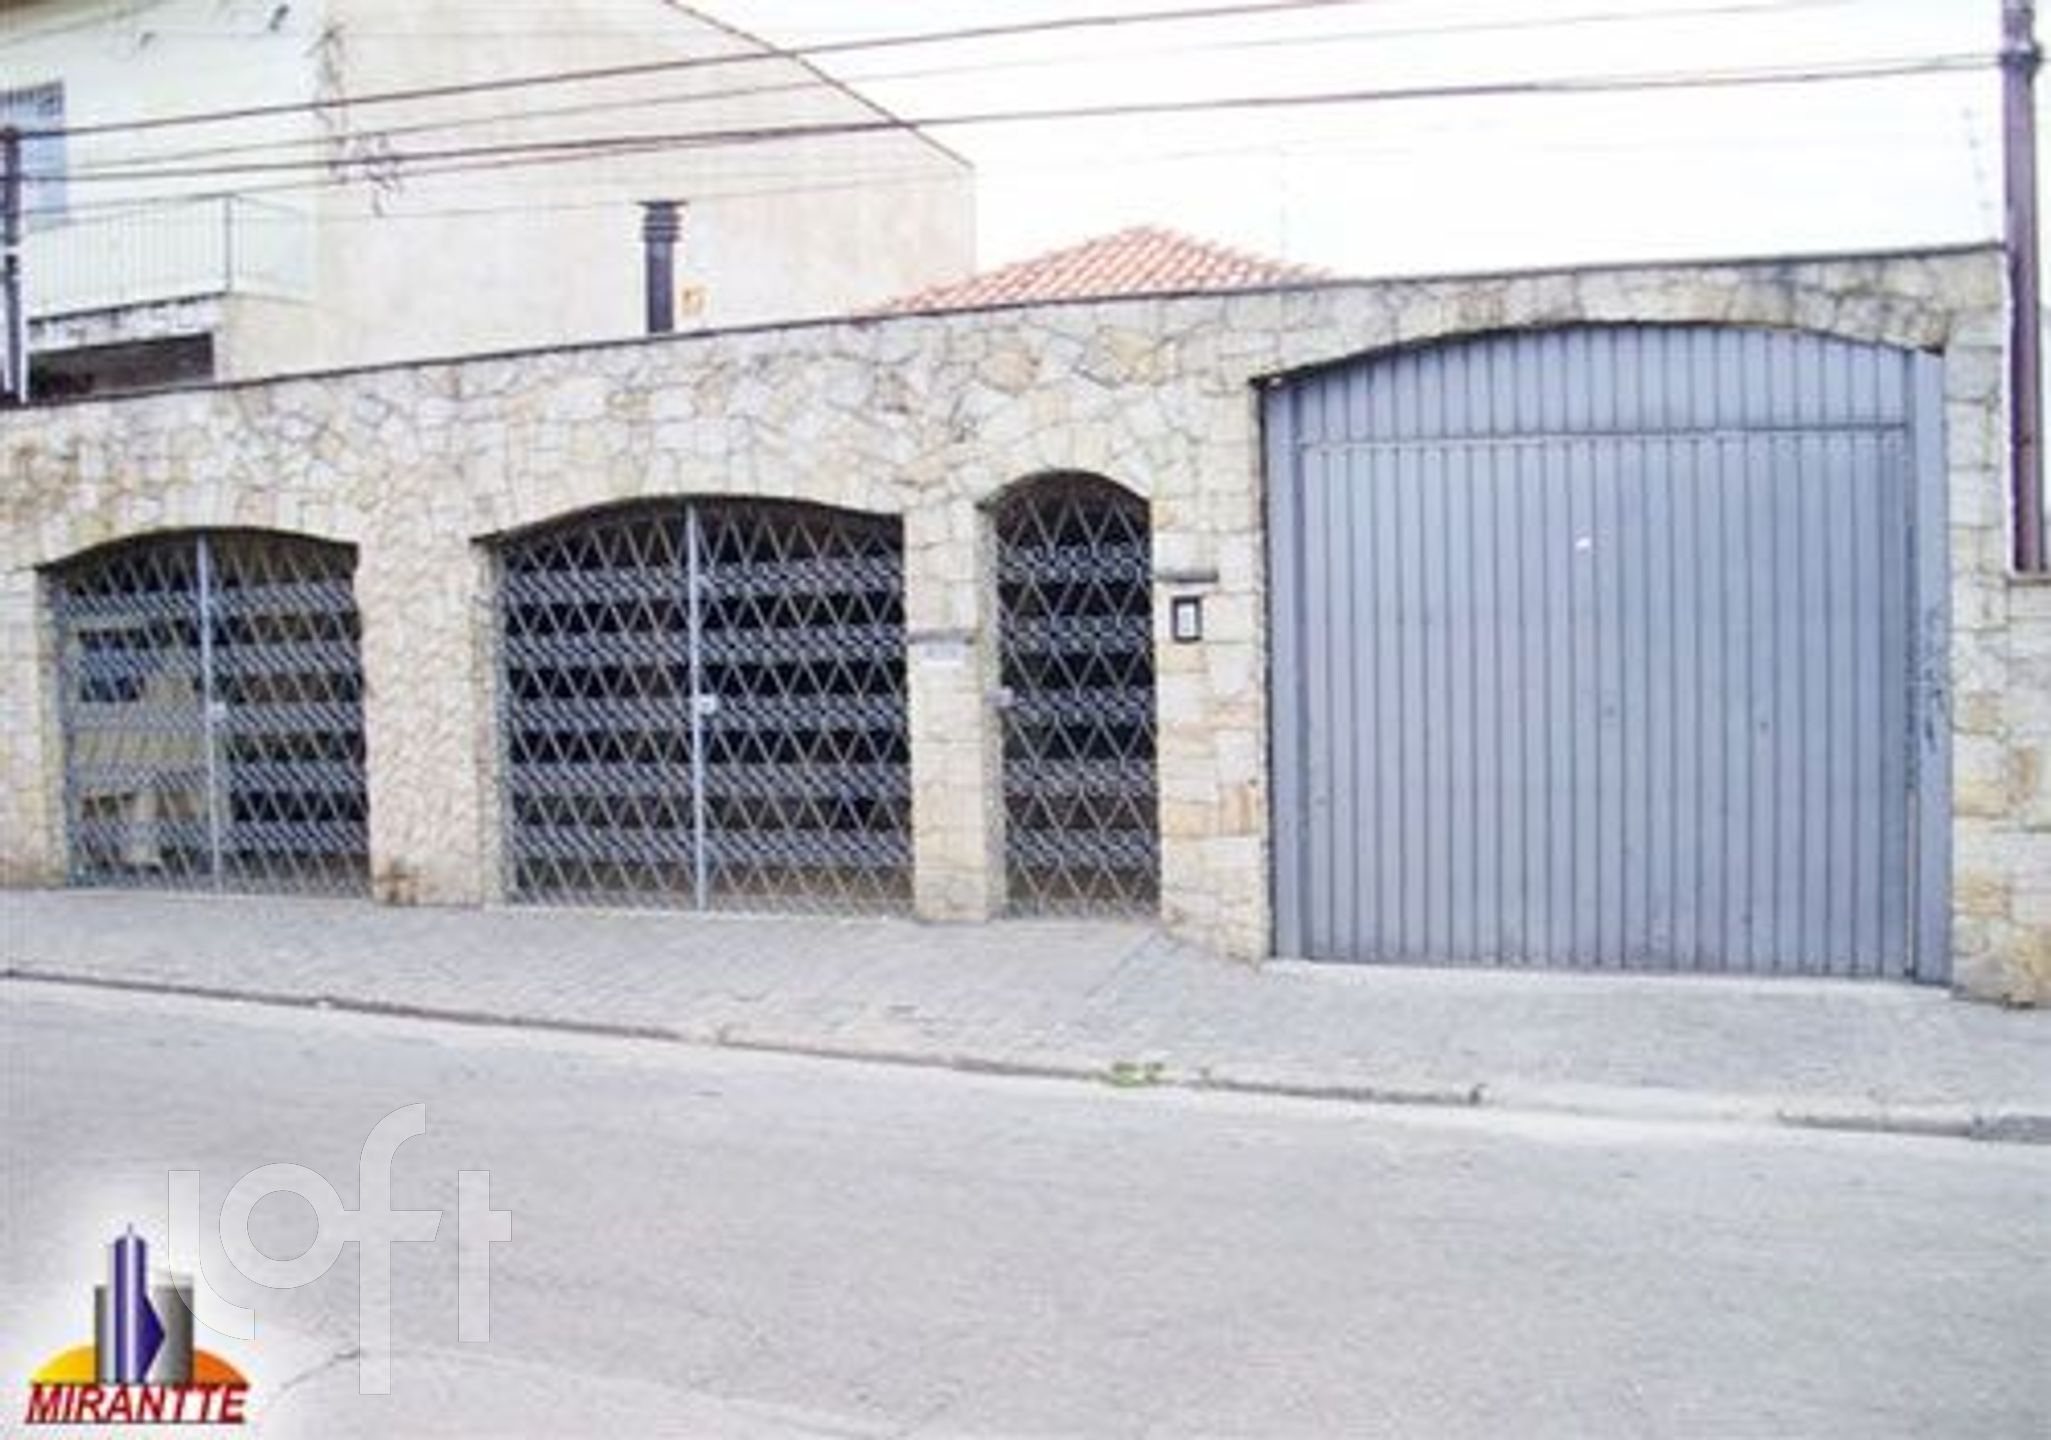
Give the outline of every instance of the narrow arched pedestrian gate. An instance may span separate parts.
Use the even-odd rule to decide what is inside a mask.
[[[1156,726],[1149,513],[1145,502],[1104,478],[1060,473],[1023,482],[1004,495],[995,509],[1006,904],[1011,913],[1152,913],[1158,904],[1158,817],[1155,748]]]
[[[363,891],[369,875],[359,622],[351,585],[355,554],[349,546],[272,533],[212,532],[147,538],[99,550],[54,569],[50,587],[57,642],[70,879],[79,885],[340,893]]]
[[[1942,978],[1948,971],[1948,726],[1944,697],[1947,584],[1942,362],[1933,356],[1795,333],[1721,327],[1614,326],[1465,339],[1342,364],[1277,386],[1268,401],[1276,948],[1283,954],[1347,960]]]
[[[527,901],[660,904],[699,908],[875,911],[907,908],[911,890],[910,791],[900,522],[812,505],[744,500],[649,503],[577,517],[508,539],[500,547],[501,728],[506,889]]]

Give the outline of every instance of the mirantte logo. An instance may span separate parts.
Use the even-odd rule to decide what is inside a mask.
[[[94,1344],[78,1346],[54,1356],[31,1377],[25,1424],[242,1424],[249,1385],[241,1371],[212,1353],[194,1348],[191,1278],[148,1270],[146,1242],[131,1229],[109,1244],[109,1281],[94,1288]]]

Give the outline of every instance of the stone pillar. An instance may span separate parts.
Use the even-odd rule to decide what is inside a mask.
[[[1000,740],[989,698],[996,683],[990,628],[989,540],[984,515],[965,498],[946,498],[911,509],[905,516],[905,583],[915,911],[922,919],[975,920],[990,918],[1002,905]]]
[[[1967,758],[1959,769],[1954,901],[1962,955],[1956,978],[1965,992],[2018,1004],[2051,1005],[2051,581],[2019,576],[2003,580],[2006,604],[1993,704],[1974,708],[1992,713],[1966,715],[1963,695],[1955,722],[1960,732],[1976,723],[1980,733],[1956,739],[1957,754]]]
[[[1268,942],[1268,881],[1265,856],[1265,750],[1257,632],[1260,598],[1219,564],[1163,570],[1157,565],[1155,630],[1163,920],[1171,929],[1235,959],[1264,959]],[[1203,640],[1178,644],[1170,632],[1169,609],[1176,595],[1202,598]],[[1255,542],[1243,534],[1207,548],[1221,560]]]
[[[489,727],[491,692],[478,631],[489,624],[489,574],[486,556],[450,526],[392,524],[380,525],[360,552],[355,591],[362,619],[372,890],[385,903],[475,904],[489,897],[484,781],[497,747],[479,744]]]
[[[1234,959],[1265,959],[1270,943],[1263,608],[1260,572],[1261,524],[1253,404],[1243,393],[1208,396],[1203,413],[1208,442],[1176,484],[1161,487],[1153,503],[1158,752],[1161,827],[1162,918],[1170,929]],[[1203,607],[1203,639],[1179,644],[1171,634],[1170,607],[1177,596],[1199,597]]]
[[[62,883],[65,867],[62,801],[62,751],[54,633],[39,574],[26,566],[0,575],[0,884],[19,887]]]
[[[1957,319],[1944,354],[1951,566],[1952,876],[1953,984],[1963,994],[2021,1004],[2051,1004],[2051,781],[2043,774],[2051,753],[2051,587],[2010,574],[2004,296],[1997,258],[1990,252],[1950,268],[1941,290]]]

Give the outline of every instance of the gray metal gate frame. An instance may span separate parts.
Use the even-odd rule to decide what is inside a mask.
[[[56,640],[68,878],[73,885],[331,894],[359,894],[368,888],[368,838],[359,621],[351,589],[354,555],[346,545],[272,532],[200,531],[120,542],[52,567],[49,593]],[[154,647],[128,644],[138,630],[159,637]],[[122,640],[114,645],[87,644],[88,633]],[[167,818],[165,809],[203,812]]]
[[[628,504],[564,518],[505,538],[496,546],[500,829],[504,893],[520,902],[642,904],[712,910],[904,911],[911,902],[910,786],[901,535],[895,518],[793,501],[708,497]],[[628,564],[549,565],[550,551],[583,545],[631,550]]]
[[[1920,352],[1912,359],[1910,570],[1912,578],[1908,705],[1911,821],[1910,886],[1913,944],[1911,978],[1940,985],[1952,977],[1952,707],[1950,689],[1951,584],[1949,526],[1949,476],[1945,427],[1944,364],[1941,356]]]
[[[1952,973],[1952,747],[1949,666],[1951,628],[1948,471],[1944,395],[1944,360],[1940,353],[1894,351],[1907,361],[1909,402],[1908,551],[1906,732],[1909,817],[1907,864],[1909,963],[1905,979],[1928,984],[1947,984]],[[1285,822],[1288,792],[1300,776],[1303,738],[1281,721],[1282,709],[1274,699],[1277,676],[1293,662],[1288,647],[1302,644],[1301,616],[1284,615],[1284,607],[1300,608],[1300,587],[1293,551],[1279,539],[1300,527],[1291,473],[1300,442],[1292,399],[1297,387],[1326,374],[1412,351],[1493,338],[1509,332],[1476,332],[1343,358],[1266,379],[1262,399],[1267,578],[1269,752],[1272,792],[1269,880],[1271,953],[1287,957],[1301,952],[1301,927],[1291,902],[1305,839]],[[1826,340],[1832,336],[1798,330],[1790,333]],[[1581,330],[1617,329],[1622,326],[1578,325]]]

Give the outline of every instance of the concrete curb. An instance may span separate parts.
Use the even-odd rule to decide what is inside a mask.
[[[1683,1091],[1647,1086],[1527,1085],[1517,1082],[1375,1082],[1239,1067],[1182,1066],[1168,1061],[1024,1053],[1000,1054],[830,1043],[808,1035],[739,1030],[731,1024],[702,1029],[424,1005],[336,994],[242,989],[177,981],[127,978],[11,964],[0,968],[0,982],[98,990],[504,1029],[528,1030],[1015,1078],[1082,1082],[1122,1089],[1164,1089],[1266,1096],[1356,1105],[1482,1110],[1656,1123],[1735,1125],[2051,1146],[2051,1112],[1974,1108],[1968,1105],[1906,1105],[1879,1100]]]
[[[1800,1129],[1977,1140],[2016,1144],[2051,1145],[2051,1113],[2009,1110],[1980,1110],[1965,1104],[1907,1104],[1875,1098],[1841,1099],[1814,1096],[1784,1097],[1754,1094],[1679,1091],[1654,1088],[1563,1086],[1542,1087],[1494,1087],[1489,1100],[1502,1108],[1683,1123],[1771,1125]]]

